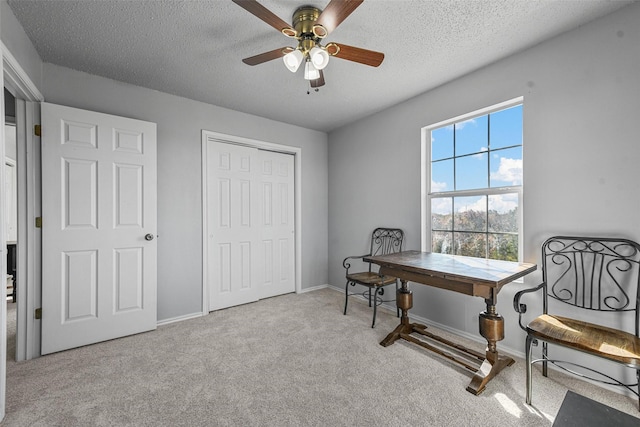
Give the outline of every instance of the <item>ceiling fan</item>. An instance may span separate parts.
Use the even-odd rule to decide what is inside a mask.
[[[298,41],[297,47],[284,47],[243,59],[244,63],[253,66],[282,57],[286,66],[290,71],[295,73],[304,62],[304,78],[310,82],[310,87],[317,89],[325,84],[323,70],[328,63],[331,56],[375,67],[379,66],[385,57],[383,53],[346,45],[341,43],[330,42],[323,46],[322,41],[327,36],[355,10],[365,0],[331,0],[324,10],[311,6],[301,6],[294,12],[291,25],[282,20],[255,0],[232,0],[232,1],[285,35]]]

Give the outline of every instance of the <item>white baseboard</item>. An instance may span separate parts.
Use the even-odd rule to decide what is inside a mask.
[[[327,288],[330,287],[328,284],[323,284],[325,285],[321,285],[305,288],[300,290],[300,294],[314,291]]]
[[[209,313],[196,312],[198,313],[194,313],[175,317],[167,319],[164,319],[157,322],[157,326],[161,326],[173,323],[191,319],[201,317]]]

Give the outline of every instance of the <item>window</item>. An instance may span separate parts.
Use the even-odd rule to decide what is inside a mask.
[[[423,129],[423,194],[427,194],[423,201],[423,250],[441,253],[513,261],[521,261],[522,236],[523,158],[522,153],[523,139],[522,98],[427,127]]]

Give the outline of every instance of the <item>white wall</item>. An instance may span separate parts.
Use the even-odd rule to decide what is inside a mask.
[[[302,289],[328,283],[327,250],[328,223],[327,218],[327,134],[281,123],[178,97],[43,63],[5,0],[0,2],[2,41],[48,102],[151,121],[158,124],[158,252],[159,256],[158,319],[164,320],[195,313],[201,311],[202,256],[201,181],[201,129],[302,148],[303,173],[302,178],[303,199],[302,204],[303,227],[302,232]]]
[[[20,65],[35,85],[40,89],[42,82],[42,62],[34,47],[29,39],[7,3],[6,0],[1,0],[0,5],[2,25],[1,26],[0,35],[2,42],[18,61]]]
[[[624,236],[640,241],[640,198],[637,190],[640,179],[640,145],[638,120],[640,102],[640,4],[635,4],[449,83],[375,115],[332,132],[329,137],[329,279],[332,286],[344,287],[344,272],[341,263],[345,256],[363,253],[367,244],[367,236],[375,226],[396,226],[405,229],[408,249],[420,249],[421,217],[420,159],[421,127],[520,96],[524,96],[524,261],[539,263],[539,248],[545,239],[553,234],[602,235]],[[483,300],[413,284],[414,294],[413,313],[478,337],[478,312],[484,309]],[[500,346],[524,352],[524,338],[511,305],[513,296],[523,285],[513,284],[503,289],[499,296],[498,311],[506,317],[506,338]],[[526,278],[526,285],[538,284],[541,276],[538,272]]]
[[[47,102],[155,122],[158,126],[158,320],[169,319],[202,311],[202,259],[201,130],[207,130],[302,148],[302,215],[303,219],[302,240],[302,288],[327,284],[327,253],[327,134],[257,117],[151,90],[126,84],[49,64],[44,64],[43,93]]]

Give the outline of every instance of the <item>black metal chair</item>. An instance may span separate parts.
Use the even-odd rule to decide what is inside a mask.
[[[546,378],[548,363],[579,376],[607,384],[625,387],[638,397],[640,407],[640,244],[624,239],[571,237],[559,236],[550,238],[542,246],[542,264],[543,282],[536,287],[518,292],[514,298],[514,308],[519,314],[520,327],[527,332],[525,345],[526,365],[526,402],[531,405],[532,391],[532,363],[542,362],[542,373]],[[617,379],[605,373],[571,360],[558,360],[549,357],[548,348],[549,343],[596,356],[635,369],[637,382]],[[520,302],[525,293],[542,291],[542,314],[524,326],[522,322],[523,314],[527,312],[527,305]],[[588,318],[589,322],[549,313],[566,306],[555,301],[573,306],[562,311],[570,316]],[[538,341],[543,341],[541,359],[532,360],[532,345],[537,345]]]
[[[376,271],[372,271],[372,265],[368,262],[368,271],[353,273],[349,271],[352,261],[369,256],[384,255],[401,251],[404,235],[402,229],[392,228],[376,228],[372,234],[369,253],[364,255],[346,257],[343,261],[343,265],[346,270],[345,301],[344,314],[346,315],[349,296],[358,294],[349,294],[349,285],[354,286],[357,284],[369,288],[361,294],[366,297],[368,291],[369,306],[374,308],[373,315],[372,328],[375,327],[375,323],[377,311],[377,306],[385,302],[395,301],[393,300],[381,300],[384,293],[384,287],[395,283],[397,292],[398,286],[398,279],[394,277],[381,275]],[[399,309],[397,309],[397,316],[399,316]],[[372,289],[375,290],[372,296]]]

